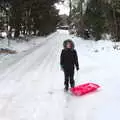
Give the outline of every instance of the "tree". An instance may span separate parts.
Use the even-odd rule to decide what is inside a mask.
[[[71,26],[72,30],[74,28],[75,33],[79,36],[84,37],[86,36],[84,35],[86,27],[85,28],[84,19],[83,20],[84,16],[86,10],[85,7],[86,9],[85,4],[86,3],[85,0],[76,0],[74,1],[73,2],[72,17],[72,23],[71,21],[72,28]]]
[[[120,41],[120,0],[115,0],[111,1],[112,10],[113,16],[112,15],[113,19],[113,32],[114,34],[113,35],[115,39],[116,43],[118,41]]]
[[[72,11],[72,0],[69,0],[69,6],[70,10],[69,15],[71,19]]]
[[[33,31],[35,35],[46,35],[54,31],[55,31],[57,23],[58,23],[59,19],[58,11],[54,5],[57,2],[59,2],[59,0],[2,0],[5,2],[9,2],[10,6],[9,23],[11,29],[15,29],[15,37],[17,37],[21,34],[30,35],[28,34],[33,34]]]
[[[106,1],[102,0],[103,3],[106,4],[106,8],[108,8],[104,11],[107,11],[106,15],[107,25],[108,29],[107,29],[113,37],[115,41],[120,41],[120,0],[104,0]]]
[[[105,16],[103,6],[101,1],[99,0],[90,0],[87,6],[87,9],[85,13],[84,18],[85,24],[90,33],[93,37],[95,37],[96,40],[100,40],[101,38],[102,33],[104,33],[105,27]]]

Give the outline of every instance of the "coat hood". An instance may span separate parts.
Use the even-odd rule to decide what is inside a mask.
[[[68,39],[69,40],[65,40],[63,44],[64,49],[68,48],[67,47],[67,43],[70,43],[72,47],[70,48],[73,49],[75,48],[74,42],[72,40]]]

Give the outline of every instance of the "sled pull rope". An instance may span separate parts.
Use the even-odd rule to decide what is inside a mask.
[[[75,77],[76,84],[78,81],[78,76],[79,74],[77,70]]]

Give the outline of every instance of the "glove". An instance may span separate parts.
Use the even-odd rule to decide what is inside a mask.
[[[79,71],[79,67],[75,68],[78,70],[76,71]]]
[[[64,69],[62,64],[61,67],[62,72]]]

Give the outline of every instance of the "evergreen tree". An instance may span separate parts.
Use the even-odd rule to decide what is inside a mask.
[[[17,37],[21,34],[19,33],[26,34],[32,34],[34,32],[35,36],[36,34],[41,35],[46,35],[54,31],[55,31],[57,23],[58,23],[59,18],[58,11],[55,6],[54,4],[57,2],[59,2],[59,0],[3,0],[1,1],[8,2],[9,2],[10,6],[9,20],[9,24],[11,28],[11,29],[15,29],[15,37]]]
[[[106,24],[107,32],[108,30],[110,34],[111,34],[115,41],[120,41],[120,0],[104,0],[106,1],[102,0],[103,4],[104,2],[105,7],[104,7],[106,15]]]
[[[110,2],[112,10],[111,9],[112,12],[112,16],[111,14],[112,17],[112,21],[113,19],[112,24],[113,28],[112,26],[113,29],[112,34],[113,32],[113,37],[114,37],[116,42],[120,41],[120,0],[113,0],[112,2],[111,0],[111,4]]]
[[[90,0],[87,6],[87,8],[86,12],[84,16],[85,24],[87,27],[89,31],[96,40],[100,40],[101,38],[102,33],[104,33],[105,27],[105,17],[104,10],[102,4],[103,3],[99,0]]]
[[[84,28],[83,25],[84,27],[83,18],[83,6],[84,0],[77,0],[73,1],[73,7],[72,11],[71,15],[72,13],[71,18],[71,29],[73,29],[73,26],[77,35],[83,37]]]

